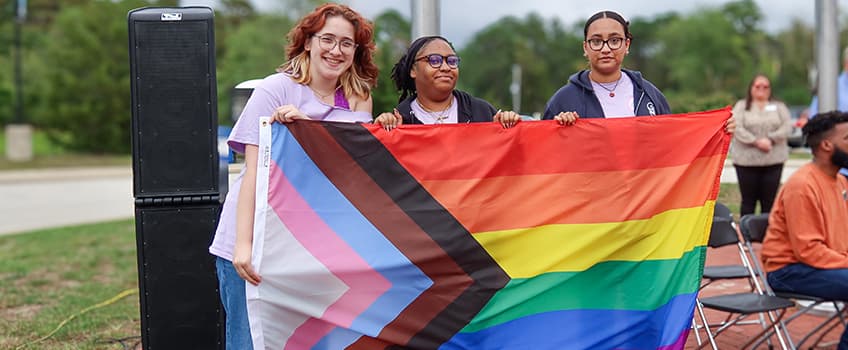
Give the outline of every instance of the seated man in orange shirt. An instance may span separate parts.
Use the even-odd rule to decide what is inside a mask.
[[[813,160],[796,171],[785,184],[778,195],[770,215],[768,230],[763,243],[762,255],[769,283],[774,290],[800,293],[823,298],[848,301],[848,180],[838,174],[840,168],[848,168],[848,113],[830,112],[817,115],[802,128],[813,155]],[[840,350],[848,350],[848,331],[844,331],[839,346]]]

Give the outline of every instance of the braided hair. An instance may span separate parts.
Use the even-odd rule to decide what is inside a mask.
[[[410,96],[415,96],[417,93],[414,80],[410,75],[412,68],[415,63],[415,59],[420,49],[433,40],[441,40],[447,43],[451,48],[455,50],[451,42],[440,36],[425,36],[417,39],[411,43],[407,51],[394,66],[391,73],[391,78],[394,83],[396,88],[400,93],[399,102],[401,102]]]

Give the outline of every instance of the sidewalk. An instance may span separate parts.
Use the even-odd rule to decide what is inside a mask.
[[[0,235],[16,233],[48,228],[129,218],[133,216],[132,175],[128,167],[97,167],[93,168],[73,168],[0,171],[0,210],[3,214],[3,220],[0,220]]]
[[[42,229],[133,218],[134,214],[133,181],[132,168],[125,166],[57,168],[0,171],[0,210],[3,214],[0,223],[0,235],[13,234]],[[231,165],[230,170],[230,179],[241,169],[241,165]]]
[[[807,159],[789,159],[784,165],[784,169],[781,175],[781,182],[785,182],[797,169],[810,161]],[[721,176],[721,183],[737,183],[738,180],[736,174],[735,169],[730,159],[726,159]]]

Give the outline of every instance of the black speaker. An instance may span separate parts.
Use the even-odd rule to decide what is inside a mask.
[[[223,349],[223,311],[220,305],[214,257],[208,251],[218,221],[219,205],[213,203],[204,205],[179,205],[136,208],[136,223],[142,335],[143,348],[147,350],[168,349]]]
[[[133,10],[128,14],[129,38],[129,52],[131,71],[134,196],[138,198],[147,197],[215,194],[219,193],[219,170],[217,140],[217,102],[213,11],[206,7],[186,7],[182,8],[148,8]]]
[[[226,191],[226,166],[219,168],[217,125],[213,11],[205,7],[147,8],[130,11],[128,15],[132,102],[133,164],[142,344],[145,350],[172,349],[223,349],[223,310],[220,302],[214,256],[207,252],[219,220],[221,190]]]

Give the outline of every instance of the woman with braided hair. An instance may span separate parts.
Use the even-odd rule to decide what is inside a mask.
[[[392,113],[381,113],[374,122],[381,125],[388,131],[401,124],[432,124],[482,122],[497,122],[506,128],[514,126],[520,119],[519,115],[512,111],[497,111],[490,103],[464,92],[455,89],[459,73],[460,59],[450,42],[441,36],[425,36],[416,40],[411,44],[406,53],[394,66],[391,77],[400,93],[399,103]]]

